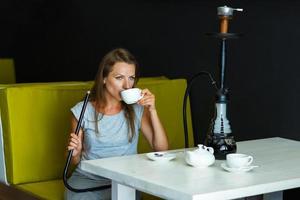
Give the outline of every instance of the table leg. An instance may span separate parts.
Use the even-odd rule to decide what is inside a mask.
[[[131,200],[135,200],[136,198],[136,191],[135,189],[121,184],[115,181],[112,181],[112,200],[124,200],[122,199]]]
[[[277,191],[279,192],[275,192],[264,194],[264,198],[262,199],[267,200],[282,200],[283,198],[283,191]]]

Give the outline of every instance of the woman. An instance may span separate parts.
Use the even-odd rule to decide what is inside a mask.
[[[121,99],[120,92],[135,86],[138,79],[138,65],[133,55],[125,49],[115,49],[107,54],[103,59],[99,67],[94,84],[91,90],[90,100],[87,105],[81,128],[79,132],[78,136],[74,133],[83,104],[81,101],[71,109],[72,113],[71,125],[72,131],[67,149],[73,150],[72,159],[72,163],[77,166],[71,177],[68,181],[70,185],[76,188],[87,188],[110,184],[109,180],[102,177],[96,176],[83,171],[81,168],[80,161],[85,160],[127,155],[136,154],[139,131],[140,129],[144,136],[152,147],[154,151],[162,151],[168,149],[168,144],[167,137],[156,110],[155,103],[155,96],[147,89],[142,89],[142,94],[143,98],[139,100],[137,104],[129,105],[125,104]],[[110,199],[110,189],[100,191],[80,193],[75,193],[68,190],[65,193],[66,199]]]

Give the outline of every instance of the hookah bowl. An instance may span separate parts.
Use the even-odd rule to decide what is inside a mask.
[[[227,101],[228,97],[226,97],[227,91],[226,89],[224,92],[219,90],[217,93],[217,100],[215,104],[216,111],[213,120],[211,121],[211,125],[208,133],[206,139],[205,144],[210,147],[214,148],[214,152],[216,159],[225,159],[227,154],[231,153],[235,153],[237,149],[236,143],[234,137],[232,133],[231,127],[226,115],[227,109]]]

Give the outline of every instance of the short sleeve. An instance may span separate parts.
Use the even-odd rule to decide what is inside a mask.
[[[80,114],[83,106],[83,102],[81,102],[77,103],[73,108],[72,106],[71,111],[77,120],[79,120]]]

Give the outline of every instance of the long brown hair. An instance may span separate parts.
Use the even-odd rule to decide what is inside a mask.
[[[135,67],[135,80],[134,87],[138,80],[138,74],[139,76],[138,68],[138,64],[135,58],[128,50],[122,48],[118,48],[111,51],[105,55],[100,63],[95,79],[94,84],[91,89],[90,100],[95,102],[95,109],[99,106],[106,106],[107,103],[104,94],[104,90],[105,86],[104,82],[104,78],[106,78],[113,69],[113,66],[118,62],[124,62],[128,64],[133,64]],[[127,121],[128,126],[130,129],[128,132],[128,137],[130,143],[133,137],[136,133],[135,132],[135,128],[134,124],[135,114],[132,105],[125,104],[122,100],[122,106],[125,112],[125,117]],[[95,123],[96,133],[99,133],[98,126],[98,114],[99,113],[95,112]]]

